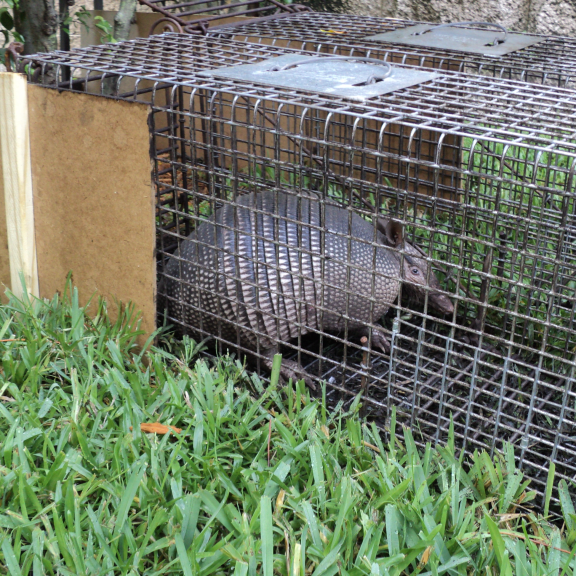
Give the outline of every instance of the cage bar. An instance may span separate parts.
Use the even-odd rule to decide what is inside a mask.
[[[205,34],[209,27],[228,21],[232,17],[264,19],[271,18],[281,14],[290,14],[303,11],[310,11],[308,7],[298,4],[285,4],[277,0],[261,0],[257,3],[250,0],[225,0],[215,3],[205,2],[205,0],[173,1],[168,3],[164,0],[137,0],[140,4],[158,13],[161,17],[152,27],[152,31],[161,29],[165,32],[175,32],[197,34]]]

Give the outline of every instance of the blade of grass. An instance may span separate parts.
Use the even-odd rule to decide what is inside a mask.
[[[545,491],[544,508],[544,516],[548,518],[549,512],[550,502],[552,495],[554,478],[555,474],[555,463],[551,461],[548,472],[546,487]]]
[[[22,571],[21,573],[20,567],[8,538],[4,538],[2,542],[1,548],[3,552],[5,561],[9,572],[10,576],[22,576]]]
[[[272,520],[271,501],[268,496],[262,496],[260,503],[260,524],[262,544],[262,572],[263,576],[273,576],[273,531]]]
[[[139,486],[147,467],[147,456],[142,456],[140,460],[133,466],[132,471],[119,505],[117,514],[116,523],[114,529],[114,537],[118,536],[122,529],[127,518],[130,506],[132,506]]]
[[[182,570],[183,576],[194,576],[192,569],[182,537],[180,534],[176,534],[174,538],[179,559]]]

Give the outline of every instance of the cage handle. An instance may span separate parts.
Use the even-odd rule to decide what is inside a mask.
[[[491,45],[495,45],[502,44],[506,42],[508,31],[505,27],[499,24],[486,22],[481,22],[465,21],[467,22],[446,23],[437,25],[422,31],[414,33],[414,36],[421,35],[442,28],[451,27],[474,26],[484,26],[493,27],[504,33],[504,38],[500,41],[496,37]]]
[[[383,74],[373,75],[365,82],[368,84],[384,79],[390,76],[392,72],[392,66],[387,62],[374,58],[358,56],[314,56],[306,59],[286,64],[282,66],[274,65],[266,71],[273,72],[282,71],[302,65],[313,63],[315,63],[320,60],[327,60],[358,61],[371,63],[386,67],[388,69]]]

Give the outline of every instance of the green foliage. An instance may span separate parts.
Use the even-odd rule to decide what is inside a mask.
[[[73,16],[69,16],[63,21],[63,26],[68,30],[70,25],[74,22],[77,22],[87,30],[89,29],[91,20],[93,19],[93,24],[95,28],[101,32],[101,41],[107,43],[116,42],[113,33],[115,27],[101,16],[93,16],[91,12],[84,6],[80,6]]]
[[[94,25],[101,33],[101,41],[108,43],[112,43],[116,41],[113,34],[114,28],[112,24],[111,24],[101,16],[94,16]]]
[[[104,304],[95,305],[94,320],[79,306],[77,293],[73,290],[48,302],[11,299],[0,311],[0,564],[7,574],[186,574],[300,575],[501,574],[574,574],[574,507],[565,483],[559,486],[566,530],[562,531],[525,507],[533,496],[515,465],[511,447],[493,460],[485,453],[475,453],[468,466],[456,455],[453,435],[445,447],[418,449],[410,431],[398,438],[393,416],[388,444],[383,444],[379,431],[358,419],[359,398],[348,413],[330,413],[299,384],[280,390],[275,376],[268,387],[227,356],[209,363],[196,357],[201,347],[186,338],[181,344],[165,337],[162,348],[152,346],[147,358],[136,348],[137,326],[132,308],[122,310],[117,321],[109,321]],[[182,432],[160,435],[142,433],[140,424],[154,422],[179,427]]]
[[[14,41],[23,43],[25,41],[16,29],[16,20],[19,18],[21,22],[25,17],[25,13],[19,9],[19,0],[0,0],[0,63],[5,64],[6,49],[10,43]]]
[[[447,282],[440,273],[440,280],[447,290],[464,298],[480,301],[483,295],[486,303],[485,336],[489,340],[492,335],[562,358],[570,358],[576,351],[576,334],[573,312],[576,300],[576,280],[573,269],[573,248],[562,216],[574,211],[572,172],[575,159],[572,151],[543,152],[535,149],[497,143],[485,143],[466,138],[462,141],[462,169],[460,187],[463,193],[454,210],[419,210],[409,207],[408,216],[414,223],[413,232],[416,243],[430,251],[432,257],[447,264],[446,269],[452,272]],[[459,314],[473,319],[478,316],[478,308],[474,303],[460,304]],[[548,359],[545,366],[553,372],[566,373],[567,363]],[[481,290],[482,282],[488,282],[485,296]],[[487,280],[486,274],[494,276]]]

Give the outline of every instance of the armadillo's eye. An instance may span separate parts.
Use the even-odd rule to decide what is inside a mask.
[[[413,273],[411,274],[418,275],[419,273],[419,269],[417,268],[413,268],[411,272]]]

